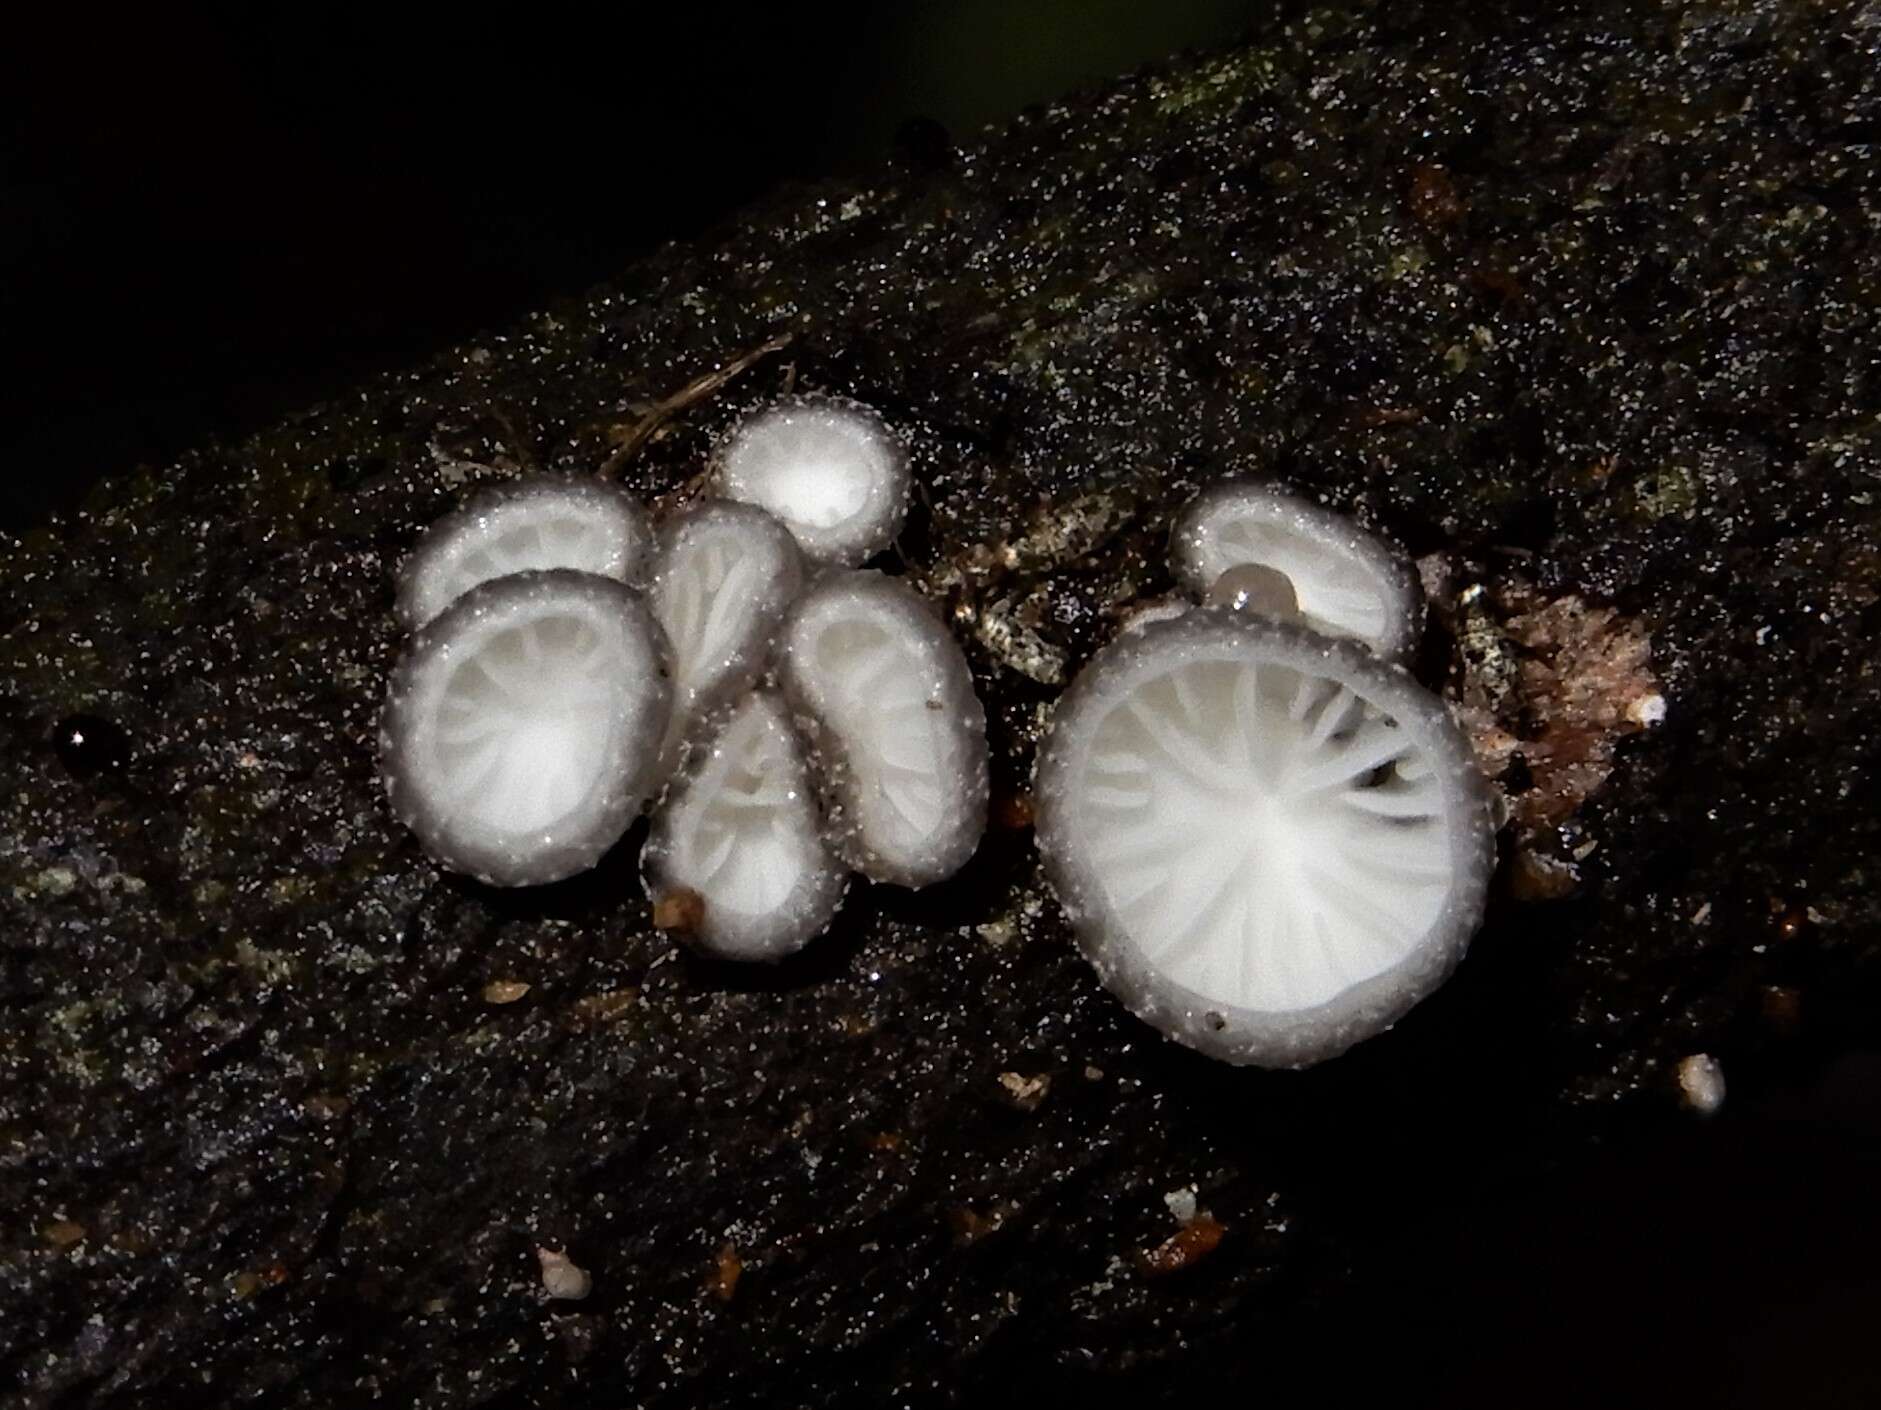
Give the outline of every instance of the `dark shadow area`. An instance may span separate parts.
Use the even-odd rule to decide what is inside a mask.
[[[1517,1171],[1520,1134],[1483,1131],[1462,1143],[1472,1156],[1493,1151],[1490,1165],[1458,1160],[1441,1148],[1458,1133],[1438,1127],[1416,1140],[1346,1138],[1339,1153],[1352,1161],[1337,1200],[1372,1189],[1377,1217],[1342,1292],[1296,1304],[1276,1322],[1118,1380],[1026,1368],[1006,1405],[1042,1394],[1123,1395],[1134,1405],[1175,1406],[1210,1402],[1228,1374],[1266,1397],[1320,1404],[1390,1403],[1487,1410],[1696,1405],[1746,1410],[1775,1406],[1855,1410],[1881,1403],[1881,1371],[1869,1350],[1881,1303],[1881,1224],[1864,1213],[1881,1168],[1881,1051],[1853,1052],[1804,1080],[1773,1082],[1711,1120],[1675,1117],[1644,1124],[1552,1168],[1535,1162]],[[1317,1122],[1273,1138],[1311,1141]]]
[[[1881,1403],[1881,1370],[1866,1349],[1881,1306],[1881,1223],[1860,1214],[1881,1170],[1881,1056],[1858,1052],[1803,1083],[1772,1086],[1709,1122],[1667,1122],[1541,1178],[1496,1177],[1469,1205],[1407,1222],[1342,1302],[1323,1308],[1300,1341],[1327,1350],[1323,1328],[1344,1325],[1366,1349],[1353,1371],[1369,1391],[1418,1388],[1453,1406],[1709,1405],[1858,1407]]]
[[[841,3],[759,7],[626,6],[570,13],[515,8],[476,18],[461,10],[350,5],[279,9],[200,1],[110,13],[42,11],[11,26],[0,64],[0,529],[22,529],[75,504],[98,477],[140,463],[161,463],[212,437],[229,438],[606,278],[661,241],[693,237],[780,184],[899,163],[933,169],[980,126],[1184,47],[1231,39],[1261,7],[1242,0],[1179,0],[1152,8],[1116,0],[893,6]]]

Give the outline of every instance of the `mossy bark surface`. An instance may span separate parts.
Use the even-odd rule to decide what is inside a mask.
[[[1485,6],[1293,8],[1238,50],[1175,63],[1023,119],[937,168],[786,195],[707,240],[662,252],[606,288],[235,444],[106,481],[81,515],[6,548],[0,590],[0,1386],[20,1406],[341,1405],[876,1405],[1121,1379],[1147,1395],[1260,1366],[1277,1323],[1340,1285],[1394,1221],[1466,1206],[1484,1169],[1523,1168],[1627,1120],[1679,1121],[1677,1062],[1701,1051],[1754,1071],[1784,1022],[1876,1002],[1881,734],[1881,26],[1871,5],[1591,6],[1543,23]],[[666,421],[621,468],[651,498],[687,484],[716,432],[789,381],[867,400],[913,437],[919,502],[893,562],[949,611],[990,711],[998,826],[962,878],[925,893],[858,888],[831,935],[775,971],[703,964],[653,928],[636,872],[637,831],[590,876],[504,894],[439,873],[388,816],[375,771],[375,713],[402,639],[391,615],[393,570],[421,527],[490,478],[600,466],[652,403],[786,330],[794,341]],[[1098,987],[1042,886],[1023,823],[1025,778],[1052,698],[1134,602],[1171,590],[1165,534],[1187,496],[1223,475],[1277,476],[1399,539],[1421,562],[1434,608],[1419,671],[1454,697],[1510,800],[1502,886],[1462,971],[1395,1031],[1306,1074],[1228,1070],[1160,1041]],[[80,777],[48,741],[77,712],[121,726],[129,762]],[[586,1300],[544,1300],[540,1245],[589,1272]],[[1164,1196],[1192,1187],[1212,1221],[1177,1230]]]

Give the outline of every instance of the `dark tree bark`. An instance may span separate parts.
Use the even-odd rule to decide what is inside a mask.
[[[0,1383],[21,1406],[311,1405],[881,1405],[1123,1382],[1147,1397],[1262,1368],[1300,1308],[1337,1289],[1400,1217],[1466,1209],[1485,1170],[1527,1169],[1626,1120],[1680,1121],[1678,1064],[1701,1052],[1753,1071],[1786,1025],[1876,1004],[1881,587],[1881,174],[1875,9],[1776,3],[1663,9],[1615,3],[1544,23],[1483,7],[1294,9],[1236,51],[1167,67],[1033,116],[924,170],[793,194],[578,301],[332,401],[249,441],[108,481],[74,519],[8,548],[0,591]],[[651,497],[686,485],[718,429],[788,381],[865,398],[914,436],[921,499],[895,561],[954,613],[991,714],[1000,823],[965,876],[929,893],[854,893],[834,933],[774,973],[701,964],[651,928],[630,838],[593,875],[540,891],[500,894],[438,873],[386,813],[374,770],[374,713],[401,640],[390,616],[392,570],[418,530],[476,483],[532,467],[619,472]],[[1163,543],[1173,511],[1199,486],[1228,474],[1280,476],[1396,536],[1420,558],[1435,610],[1419,670],[1457,700],[1512,810],[1494,910],[1457,978],[1391,1033],[1307,1074],[1227,1070],[1162,1042],[1101,991],[1040,886],[1021,798],[1045,707],[1131,602],[1169,589]],[[561,1249],[593,1277],[586,1301],[545,1301],[536,1248]],[[787,331],[793,341],[650,424],[647,408]],[[1226,1233],[1178,1232],[1163,1197],[1189,1186]],[[53,736],[78,713],[124,732],[115,750]]]

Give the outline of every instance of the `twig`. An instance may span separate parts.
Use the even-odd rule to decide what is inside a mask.
[[[490,406],[490,412],[508,438],[512,452],[525,471],[534,472],[540,468],[535,452],[528,439],[520,433],[515,423],[503,405],[499,403]]]
[[[786,331],[774,336],[721,367],[700,375],[649,409],[633,427],[619,447],[608,455],[596,472],[598,478],[611,479],[671,416],[712,395],[763,358],[781,350],[793,341],[794,332]]]

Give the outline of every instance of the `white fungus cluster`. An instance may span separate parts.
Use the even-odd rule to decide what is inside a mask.
[[[1495,852],[1488,789],[1448,708],[1391,658],[1408,652],[1418,609],[1408,572],[1354,525],[1260,487],[1230,486],[1207,494],[1180,517],[1172,554],[1177,573],[1205,604],[1136,622],[1096,655],[1058,704],[1035,778],[1038,840],[1051,884],[1100,979],[1133,1011],[1174,1039],[1225,1061],[1273,1066],[1309,1066],[1389,1027],[1451,973],[1479,923]]]
[[[706,501],[671,518],[655,537],[633,497],[604,484],[536,475],[479,498],[431,527],[402,567],[397,609],[415,633],[392,676],[381,726],[381,772],[393,809],[441,864],[499,886],[552,882],[592,866],[651,801],[655,813],[641,868],[655,901],[677,900],[687,939],[727,959],[774,959],[798,949],[829,926],[854,869],[875,880],[919,887],[952,874],[970,857],[985,826],[987,775],[984,717],[960,648],[924,600],[896,579],[841,567],[891,540],[906,508],[907,466],[902,444],[867,407],[828,398],[796,398],[740,423],[715,458],[723,484],[750,502]]]

